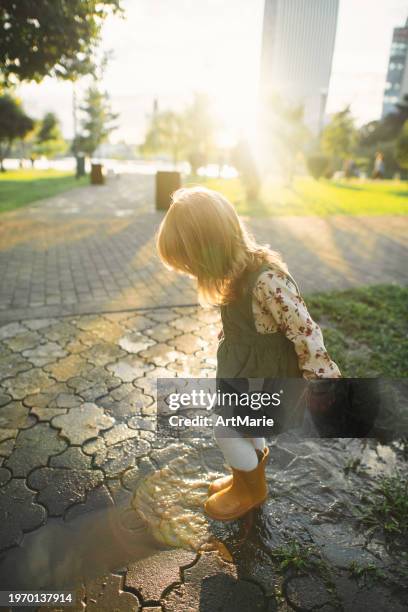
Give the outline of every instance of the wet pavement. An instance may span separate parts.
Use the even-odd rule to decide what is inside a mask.
[[[77,602],[72,610],[149,610],[153,612],[287,610],[406,610],[408,561],[401,544],[392,548],[380,533],[370,534],[357,520],[354,509],[365,504],[360,495],[370,493],[381,475],[407,472],[403,446],[356,440],[298,440],[294,434],[285,434],[270,442],[271,457],[267,470],[270,496],[264,507],[241,521],[223,525],[206,519],[201,510],[209,479],[225,470],[221,455],[210,438],[169,442],[154,435],[156,378],[213,376],[219,319],[217,311],[197,309],[192,284],[161,269],[153,253],[153,234],[162,215],[151,210],[151,178],[123,177],[100,189],[82,188],[2,218],[1,259],[3,280],[0,334],[0,585],[4,588],[76,588]],[[309,227],[314,239],[302,248],[277,229],[284,227],[301,238],[303,218],[251,221],[258,236],[278,245],[307,290],[356,285],[362,282],[402,282],[403,219],[373,217],[363,221],[357,218],[316,219]],[[319,262],[322,273],[311,278],[301,270],[315,269]]]
[[[77,610],[124,610],[153,609],[169,611],[202,610],[363,610],[368,600],[379,610],[407,610],[406,574],[408,566],[399,549],[393,552],[379,533],[371,537],[359,524],[353,509],[362,504],[360,492],[369,493],[381,475],[406,472],[406,458],[398,445],[354,440],[299,440],[292,434],[284,434],[270,442],[271,458],[267,471],[271,497],[263,508],[241,521],[223,525],[205,518],[201,509],[209,480],[225,471],[221,455],[210,438],[173,441],[156,438],[154,431],[156,377],[213,376],[219,321],[217,312],[190,307],[54,319],[31,319],[0,326],[1,347],[0,470],[0,575],[3,588],[65,588],[76,585],[78,596]],[[314,561],[304,571],[282,570],[275,552],[290,546],[297,541]],[[354,577],[354,567],[362,568],[360,577]]]
[[[196,304],[194,285],[188,279],[166,272],[155,253],[155,234],[164,213],[154,210],[154,176],[124,175],[97,187],[81,187],[16,211],[2,214],[0,229],[0,322],[15,321],[27,318],[121,311],[131,309]],[[247,219],[249,227],[259,241],[267,243],[282,253],[304,293],[347,288],[365,284],[398,282],[406,285],[408,277],[404,262],[406,255],[407,216],[348,216],[314,217],[285,216]]]

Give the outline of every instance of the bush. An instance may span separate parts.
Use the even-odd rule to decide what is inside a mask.
[[[396,160],[400,167],[404,169],[408,169],[408,119],[403,125],[402,129],[398,137],[396,142],[395,155]]]
[[[308,156],[307,161],[307,165],[309,172],[313,178],[317,180],[323,176],[327,176],[329,169],[329,160],[328,156],[321,154],[317,154]]]
[[[241,180],[246,192],[248,199],[253,200],[257,199],[259,194],[261,184],[255,161],[250,148],[246,141],[240,140],[231,153],[231,161],[239,173]]]

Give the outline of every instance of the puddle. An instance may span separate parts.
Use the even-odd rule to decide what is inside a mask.
[[[84,579],[91,580],[123,567],[132,562],[147,557],[159,550],[160,546],[141,521],[137,524],[133,521],[132,530],[123,527],[123,513],[127,509],[118,507],[91,512],[66,522],[61,519],[49,519],[45,526],[31,533],[26,534],[20,547],[7,550],[0,559],[0,582],[2,589],[54,589],[75,587],[82,583]]]
[[[0,559],[0,582],[3,589],[38,589],[71,587],[124,568],[130,563],[149,556],[166,547],[183,548],[196,551],[215,547],[228,561],[228,551],[233,552],[235,562],[248,569],[249,575],[260,575],[274,569],[268,553],[291,537],[302,541],[305,537],[315,539],[320,530],[340,529],[344,545],[354,546],[361,535],[355,528],[352,511],[362,492],[369,493],[379,477],[406,470],[406,462],[396,444],[383,445],[374,440],[342,439],[301,439],[292,434],[284,434],[270,441],[270,459],[267,470],[270,495],[264,506],[241,522],[221,523],[207,520],[203,510],[209,483],[220,475],[223,468],[221,455],[210,442],[190,439],[188,443],[171,443],[153,452],[152,458],[160,468],[149,473],[140,481],[129,504],[87,513],[65,522],[60,519],[50,519],[44,527],[25,535],[22,546],[8,551]],[[354,462],[357,467],[344,470]],[[334,541],[339,537],[333,532]]]
[[[360,502],[361,493],[371,491],[380,477],[395,474],[397,470],[406,470],[406,465],[398,455],[392,445],[384,445],[372,439],[324,439],[304,440],[293,434],[283,434],[270,442],[271,452],[267,472],[270,494],[269,499],[259,512],[238,523],[209,522],[203,512],[203,504],[206,498],[209,483],[220,475],[221,463],[211,465],[207,472],[204,462],[200,465],[201,458],[198,449],[185,453],[186,446],[180,445],[180,456],[170,461],[161,469],[148,475],[137,488],[132,503],[134,508],[143,519],[156,540],[164,545],[199,550],[209,542],[222,542],[230,552],[243,544],[242,534],[254,555],[253,544],[256,539],[260,551],[272,550],[284,531],[302,539],[308,529],[317,524],[341,522],[347,527],[351,543],[356,536],[353,507]],[[347,469],[355,461],[356,469]],[[202,442],[203,448],[212,446]]]
[[[126,335],[119,339],[118,343],[120,347],[129,353],[135,354],[152,346],[156,343],[147,337],[143,334],[139,332],[135,332],[130,334]]]
[[[203,511],[203,505],[207,497],[210,482],[222,474],[216,472],[198,472],[196,462],[191,462],[188,456],[171,460],[167,466],[149,475],[144,479],[136,490],[132,504],[134,508],[144,520],[157,541],[168,546],[191,549],[197,551],[210,541],[212,537],[207,519]]]

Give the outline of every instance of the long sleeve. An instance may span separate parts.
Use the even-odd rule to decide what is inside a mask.
[[[258,279],[253,291],[253,311],[257,330],[261,333],[270,333],[280,330],[293,343],[304,378],[310,379],[317,378],[336,378],[341,376],[339,368],[331,359],[325,347],[321,330],[311,317],[304,302],[295,285],[287,275],[280,271],[270,270],[261,274]]]

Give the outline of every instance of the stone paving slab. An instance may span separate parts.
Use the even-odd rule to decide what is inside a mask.
[[[406,610],[402,558],[389,553],[380,537],[368,542],[349,512],[362,489],[370,489],[373,466],[381,473],[393,473],[402,460],[394,447],[386,446],[387,452],[349,440],[329,444],[301,443],[284,438],[271,443],[271,459],[267,472],[271,495],[263,509],[246,521],[224,525],[211,521],[209,531],[231,551],[233,564],[213,551],[165,550],[147,534],[146,527],[132,505],[135,490],[145,478],[185,458],[189,469],[184,478],[186,484],[191,473],[202,479],[207,472],[223,471],[220,453],[210,440],[171,442],[156,437],[154,430],[156,377],[214,375],[219,316],[214,310],[175,307],[161,310],[35,320],[31,319],[0,325],[0,356],[20,367],[4,369],[0,383],[0,578],[17,579],[49,587],[51,581],[84,573],[75,610],[158,610],[179,612],[187,610],[261,610],[267,612],[293,610],[337,610],[340,604],[346,612],[364,609],[365,601],[381,612]],[[330,567],[330,583],[324,576],[301,572],[282,576],[270,552],[293,540],[316,547],[323,563]],[[374,569],[383,575],[372,583],[358,583],[348,569],[353,564]],[[32,332],[43,349],[40,365],[27,347]],[[351,457],[359,457],[363,472],[344,474]]]
[[[121,311],[164,306],[195,304],[197,300],[193,283],[188,279],[167,271],[161,264],[155,251],[155,235],[164,213],[154,210],[153,176],[124,175],[98,187],[85,186],[1,216],[0,237],[0,322],[15,321],[20,319]],[[407,284],[408,276],[404,265],[408,218],[401,216],[334,216],[325,218],[313,217],[280,217],[247,219],[249,227],[259,241],[268,243],[283,254],[304,293],[315,291],[346,288],[364,284],[395,282]],[[28,335],[24,340],[28,351],[35,337]]]
[[[208,440],[198,446],[156,439],[154,431],[156,377],[213,376],[220,319],[217,311],[197,309],[194,287],[187,279],[167,273],[154,254],[154,234],[163,214],[152,210],[152,177],[124,176],[99,188],[84,187],[1,217],[0,238],[0,574],[12,563],[7,579],[18,576],[31,587],[35,578],[45,587],[68,573],[77,575],[76,565],[81,559],[86,570],[77,590],[77,610],[163,611],[206,610],[336,610],[340,602],[346,612],[363,609],[366,601],[381,612],[389,609],[403,610],[406,599],[395,563],[380,540],[367,543],[348,518],[347,508],[356,501],[344,488],[343,462],[362,451],[352,446],[335,448],[329,458],[324,449],[275,444],[267,477],[273,494],[262,512],[256,514],[251,525],[210,526],[234,556],[231,564],[214,551],[163,550],[146,532],[146,528],[132,506],[133,493],[145,477],[179,459],[189,448],[197,478],[205,471],[223,470],[219,451]],[[406,282],[403,261],[406,219],[402,217],[332,217],[328,219],[282,218],[250,220],[255,236],[282,251],[304,292],[382,282]],[[333,571],[333,585],[314,575],[286,575],[284,581],[269,553],[293,537],[306,544],[314,543]],[[349,562],[378,567],[386,577],[374,584],[357,584],[348,573]],[[364,451],[366,463],[386,471],[387,464],[374,448]],[[347,476],[357,492],[363,486],[357,475]],[[329,481],[330,487],[320,485],[323,478]],[[242,541],[241,527],[248,532]]]

